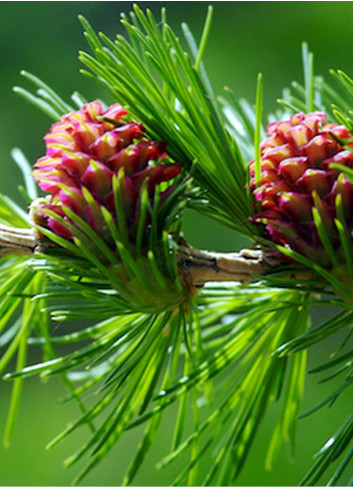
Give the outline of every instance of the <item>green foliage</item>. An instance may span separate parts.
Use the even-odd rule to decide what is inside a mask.
[[[132,116],[144,124],[153,139],[168,141],[168,151],[174,159],[183,163],[187,169],[192,171],[196,184],[206,191],[209,204],[197,208],[236,230],[248,231],[248,235],[254,235],[254,230],[249,221],[252,211],[250,197],[246,189],[247,175],[247,167],[235,139],[226,131],[224,116],[211,87],[201,60],[213,10],[209,10],[201,43],[198,49],[189,30],[184,26],[184,32],[189,49],[186,53],[179,40],[165,21],[160,28],[150,12],[145,15],[136,5],[130,21],[124,15],[122,22],[126,29],[131,42],[120,36],[113,42],[102,33],[99,38],[84,19],[81,20],[86,30],[86,36],[95,57],[82,52],[79,59],[94,73],[93,78],[116,100],[123,104]]]
[[[128,35],[111,41],[104,34],[96,35],[85,19],[81,19],[93,54],[80,53],[80,59],[90,71],[83,71],[106,90],[108,95],[125,106],[132,117],[144,124],[151,138],[168,141],[168,152],[193,178],[181,178],[172,199],[163,209],[155,205],[147,251],[141,247],[142,237],[132,251],[124,225],[118,228],[109,215],[100,209],[117,251],[113,252],[100,237],[69,209],[64,209],[74,224],[61,220],[75,237],[71,242],[40,226],[36,228],[58,246],[43,247],[30,258],[15,256],[0,260],[0,345],[7,348],[0,362],[1,373],[8,369],[10,360],[17,355],[16,364],[4,379],[15,380],[4,441],[9,443],[17,414],[24,377],[60,375],[69,390],[63,402],[76,401],[81,414],[47,446],[51,448],[86,423],[91,434],[78,450],[65,461],[66,468],[85,458],[87,464],[75,480],[76,484],[103,459],[128,430],[144,425],[141,441],[123,479],[123,485],[131,485],[138,470],[152,448],[163,416],[172,412],[171,406],[178,405],[171,451],[160,463],[160,468],[168,467],[177,457],[189,452],[189,461],[172,485],[232,485],[242,468],[267,409],[278,402],[281,411],[269,447],[266,467],[272,467],[283,441],[293,445],[306,375],[307,349],[340,331],[349,330],[353,319],[351,295],[353,276],[351,237],[344,225],[342,203],[337,199],[337,225],[346,265],[342,271],[331,247],[320,212],[320,199],[315,202],[314,216],[319,235],[333,266],[328,270],[289,249],[277,247],[261,238],[250,219],[254,211],[247,184],[249,171],[245,161],[251,158],[259,159],[259,145],[264,132],[262,124],[262,76],[258,80],[256,106],[237,100],[229,89],[219,100],[214,93],[202,62],[213,10],[208,12],[199,48],[188,27],[183,24],[187,53],[167,22],[164,10],[161,23],[135,6],[130,18],[121,18]],[[207,284],[197,295],[185,290],[179,279],[175,254],[183,210],[187,205],[242,233],[267,248],[274,248],[289,258],[288,263],[249,283]],[[304,87],[297,83],[285,91],[278,114],[268,116],[268,120],[284,117],[291,111],[325,110],[352,131],[352,80],[340,71],[332,73],[344,93],[337,92],[319,77],[314,76],[313,55],[303,45]],[[337,484],[352,458],[352,413],[319,452],[315,463],[301,484],[310,485],[323,481],[327,467],[343,456],[328,485]],[[35,95],[21,87],[15,89],[55,120],[73,108],[34,75],[22,74],[39,89]],[[316,373],[334,369],[329,378],[343,376],[342,384],[306,415],[333,402],[351,384],[353,354],[350,348],[316,369]],[[0,221],[9,226],[29,226],[27,216],[6,197],[0,196]],[[311,326],[311,310],[323,304],[339,310],[322,324]],[[43,361],[27,366],[26,351],[30,345],[41,346]],[[200,462],[206,453],[212,453],[213,462],[206,474],[201,473]],[[36,196],[31,180],[26,180],[25,193],[32,201]],[[68,334],[52,329],[52,323],[71,324]],[[141,199],[139,230],[142,226],[148,199]],[[77,92],[71,97],[76,108],[86,101]],[[14,154],[20,167],[28,170],[22,154]],[[186,425],[187,412],[192,411],[192,427]],[[352,179],[352,170],[343,168],[348,179]],[[121,208],[119,223],[126,222]],[[86,406],[89,393],[94,400]],[[347,348],[351,334],[341,348]]]

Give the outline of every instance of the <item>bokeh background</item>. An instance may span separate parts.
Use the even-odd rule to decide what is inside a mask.
[[[34,73],[67,99],[75,89],[92,99],[103,95],[94,84],[79,73],[78,51],[87,47],[77,15],[82,13],[96,29],[111,37],[123,31],[119,23],[120,12],[130,12],[132,3],[119,1],[63,2],[0,2],[0,190],[22,204],[17,188],[22,178],[10,155],[12,147],[20,147],[32,163],[44,152],[43,135],[47,132],[50,120],[11,91],[14,85],[31,86],[20,75],[21,68]],[[254,102],[257,73],[262,72],[264,76],[265,111],[273,110],[282,91],[293,80],[302,81],[301,60],[301,42],[306,41],[315,55],[315,73],[329,77],[329,68],[340,68],[353,75],[352,37],[353,27],[353,2],[213,2],[215,7],[214,23],[205,57],[206,66],[216,92],[221,93],[224,86],[229,86],[238,97]],[[82,430],[51,451],[46,451],[44,446],[78,414],[74,405],[57,403],[66,391],[56,379],[44,384],[35,378],[25,382],[23,403],[12,445],[7,451],[0,444],[0,486],[68,486],[79,467],[68,470],[62,469],[62,460],[80,446],[88,433]],[[310,466],[312,455],[338,426],[351,404],[348,394],[331,407],[299,421],[296,455],[291,459],[285,446],[272,472],[265,472],[263,460],[278,411],[275,404],[265,419],[247,464],[237,483],[242,486],[295,485]],[[184,230],[188,241],[199,247],[227,251],[240,249],[245,243],[242,238],[202,217],[187,213]],[[120,484],[122,474],[138,443],[140,432],[128,433],[99,467],[85,479],[84,485],[111,486]],[[157,445],[136,480],[136,485],[146,486],[167,485],[182,466],[183,462],[177,463],[165,471],[156,471],[155,464],[168,451],[174,419],[171,415],[166,417]],[[209,2],[138,2],[142,8],[150,8],[157,17],[162,6],[166,6],[170,24],[179,33],[181,22],[187,22],[196,36],[200,35],[203,22]],[[303,411],[324,396],[325,386],[318,383],[316,376],[308,376]],[[0,385],[0,432],[4,427],[11,386],[3,381]],[[325,361],[334,341],[339,345],[340,337],[330,341],[330,349],[323,345],[310,352],[309,367]],[[325,316],[325,311],[317,311],[317,315]],[[213,464],[210,457],[204,463]]]

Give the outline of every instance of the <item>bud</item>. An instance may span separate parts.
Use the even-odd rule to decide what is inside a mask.
[[[147,139],[143,125],[128,119],[126,111],[117,103],[106,109],[97,101],[84,105],[80,110],[63,116],[60,121],[52,125],[50,132],[45,137],[46,155],[35,162],[33,174],[40,188],[48,194],[46,200],[41,199],[32,209],[32,214],[44,233],[45,227],[60,237],[70,241],[83,240],[90,253],[100,260],[117,278],[116,284],[124,284],[119,291],[122,295],[133,300],[138,307],[155,309],[159,307],[167,308],[165,302],[180,302],[180,286],[177,294],[172,283],[179,278],[171,275],[171,267],[164,266],[162,261],[152,254],[167,253],[165,230],[158,213],[175,190],[174,179],[181,171],[181,165],[172,161],[165,151],[165,144]],[[135,277],[131,275],[131,270],[139,271]],[[133,260],[138,265],[130,267]],[[161,277],[164,273],[166,284]],[[104,247],[110,248],[104,253]],[[182,300],[186,300],[183,292]]]
[[[144,127],[136,122],[123,120],[128,115],[120,105],[116,104],[104,110],[102,105],[96,101],[84,105],[80,110],[63,116],[61,121],[53,124],[49,133],[45,136],[46,148],[46,156],[38,159],[34,167],[33,175],[42,190],[52,195],[47,205],[41,204],[40,209],[48,208],[62,218],[64,205],[89,224],[93,211],[92,206],[105,207],[110,213],[119,230],[118,213],[114,203],[113,178],[122,175],[121,183],[123,207],[130,222],[130,239],[133,244],[136,238],[133,230],[137,230],[137,221],[139,214],[141,189],[147,185],[150,206],[153,208],[156,189],[161,182],[168,182],[180,173],[181,165],[170,162],[163,143],[147,140]],[[68,237],[69,231],[64,229],[53,217],[47,220],[48,227],[61,236]],[[106,229],[96,229],[97,233],[106,241]],[[87,190],[94,200],[88,200],[83,189]]]
[[[336,163],[353,168],[353,151],[352,136],[344,126],[326,122],[328,117],[322,111],[307,114],[299,113],[292,116],[290,120],[272,123],[267,126],[268,137],[261,143],[261,177],[258,183],[255,179],[255,161],[250,162],[250,188],[255,200],[256,213],[253,218],[255,223],[265,226],[264,231],[267,238],[300,253],[323,266],[330,266],[330,261],[318,232],[313,215],[313,207],[317,208],[326,234],[332,247],[339,258],[341,250],[339,237],[335,222],[338,217],[336,206],[336,197],[340,193],[345,219],[344,224],[349,234],[353,231],[353,184],[339,171],[331,167],[332,163]]]

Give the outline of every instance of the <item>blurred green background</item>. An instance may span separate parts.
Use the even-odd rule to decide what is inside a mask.
[[[221,93],[224,86],[229,86],[238,97],[254,102],[257,73],[262,72],[264,76],[265,111],[273,110],[282,91],[294,79],[302,82],[301,61],[301,42],[306,41],[314,52],[316,73],[329,77],[329,68],[340,68],[353,75],[352,39],[353,25],[353,2],[214,2],[215,10],[213,27],[205,58],[206,66],[216,92]],[[32,163],[44,152],[43,138],[51,121],[11,91],[14,85],[31,86],[18,74],[22,68],[34,73],[67,98],[76,89],[92,100],[102,94],[95,85],[79,73],[78,51],[87,48],[77,16],[82,13],[96,29],[111,37],[122,31],[119,22],[119,13],[131,11],[131,2],[0,2],[0,101],[0,155],[1,169],[0,190],[21,203],[17,188],[21,176],[10,156],[11,148],[20,147]],[[44,385],[34,378],[25,382],[24,397],[12,446],[6,450],[0,446],[0,486],[60,486],[69,484],[79,467],[68,470],[62,469],[62,460],[80,446],[88,433],[82,430],[51,451],[45,451],[44,446],[78,414],[74,405],[59,405],[55,402],[65,394],[64,389],[56,379]],[[284,448],[272,472],[265,472],[263,460],[277,413],[276,405],[265,419],[247,464],[237,483],[244,486],[265,485],[295,485],[310,465],[312,455],[339,425],[352,402],[346,395],[333,406],[299,422],[296,456],[292,461]],[[188,240],[196,246],[217,250],[236,250],[244,246],[244,240],[204,218],[188,213],[185,224],[185,233]],[[101,465],[83,481],[85,485],[102,486],[119,485],[123,471],[138,443],[139,432],[127,434]],[[155,463],[168,451],[174,419],[172,410],[166,419],[155,449],[135,481],[136,485],[168,485],[183,464],[183,460],[162,472],[155,471]],[[200,35],[203,21],[209,2],[138,2],[142,8],[149,8],[158,16],[161,7],[166,5],[170,24],[178,33],[181,22],[187,22],[196,36]],[[314,375],[308,378],[303,411],[324,397],[325,385],[319,385]],[[0,429],[4,425],[11,386],[3,382],[0,389]],[[309,366],[321,364],[332,349],[332,339],[328,349],[324,345],[310,353]],[[204,463],[213,464],[210,457]]]

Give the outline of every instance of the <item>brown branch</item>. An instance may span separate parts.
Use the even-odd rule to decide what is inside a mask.
[[[184,284],[191,288],[193,287],[198,288],[203,286],[206,282],[213,281],[237,281],[244,282],[248,281],[256,275],[260,275],[264,273],[275,264],[273,260],[272,261],[260,250],[254,250],[244,249],[237,253],[218,253],[198,250],[182,242],[178,244],[177,255],[179,274]],[[33,254],[36,248],[39,243],[33,229],[8,227],[0,224],[0,257],[12,254]]]
[[[13,254],[33,254],[36,246],[38,244],[33,230],[29,228],[15,228],[7,226],[0,224],[0,257],[1,257]]]
[[[261,275],[267,271],[278,262],[277,260],[271,259],[260,250],[244,249],[237,253],[218,253],[199,250],[187,245],[179,245],[177,251],[179,270],[183,281],[198,288],[203,286],[206,282],[213,281],[234,281],[247,282],[256,275]]]

